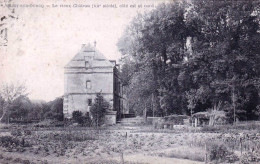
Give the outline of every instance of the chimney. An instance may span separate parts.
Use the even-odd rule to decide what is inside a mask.
[[[94,44],[94,48],[95,48],[97,43],[95,39]]]

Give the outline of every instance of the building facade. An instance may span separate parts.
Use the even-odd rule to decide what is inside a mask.
[[[128,110],[125,105],[126,101],[122,95],[122,87],[119,76],[118,66],[115,61],[107,60],[101,53],[96,50],[95,46],[87,45],[83,44],[81,50],[74,57],[65,67],[64,82],[64,97],[63,110],[65,118],[72,118],[72,111],[81,111],[85,114],[89,112],[91,107],[94,102],[97,93],[101,92],[103,97],[108,101],[110,105],[110,109],[107,113],[106,119],[111,119],[112,115],[116,115],[117,120],[121,118],[122,114],[127,114]]]

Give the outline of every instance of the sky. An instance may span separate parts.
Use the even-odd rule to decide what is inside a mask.
[[[116,60],[120,58],[120,54],[116,46],[118,40],[126,27],[134,16],[139,12],[149,11],[154,8],[144,8],[144,5],[156,5],[163,2],[162,0],[143,0],[139,1],[129,0],[99,0],[51,0],[47,2],[42,0],[32,1],[34,0],[16,0],[14,4],[37,4],[50,5],[50,8],[28,7],[19,7],[15,9],[15,14],[19,19],[9,21],[8,32],[8,43],[6,47],[0,45],[0,84],[15,82],[24,82],[28,90],[30,99],[39,99],[47,101],[53,100],[57,97],[62,96],[64,91],[64,67],[69,61],[80,49],[82,44],[97,42],[96,46],[98,50],[104,54],[107,58]],[[79,8],[59,7],[61,4],[66,5],[81,4],[90,5],[94,4],[99,5],[112,4],[116,4],[117,8]],[[130,8],[129,6],[135,4],[142,4],[143,8]],[[119,8],[120,4],[127,4],[129,8]],[[52,7],[52,5],[58,5],[58,7]]]

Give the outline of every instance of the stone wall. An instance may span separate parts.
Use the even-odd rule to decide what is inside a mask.
[[[117,116],[116,111],[108,111],[105,116],[105,124],[108,125],[112,125],[116,124],[116,114]]]
[[[156,123],[158,120],[162,118],[163,117],[147,117],[147,124],[152,124],[152,125]]]
[[[89,99],[91,99],[93,104],[97,93],[101,92],[103,96],[110,104],[111,108],[113,107],[113,74],[111,73],[97,73],[93,74],[65,74],[66,83],[65,94],[66,92],[64,99],[68,100],[65,104],[67,109],[67,117],[71,117],[72,112],[76,110],[82,111],[84,113],[89,112],[89,108],[88,103]],[[90,88],[87,88],[87,81],[90,81]]]

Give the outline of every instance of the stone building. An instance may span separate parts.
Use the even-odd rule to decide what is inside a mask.
[[[123,98],[122,90],[122,86],[120,81],[118,67],[120,66],[116,64],[116,61],[108,60],[94,47],[89,44],[87,45],[83,44],[81,50],[74,57],[65,67],[65,72],[64,76],[65,80],[64,91],[64,97],[63,110],[65,118],[72,118],[72,112],[77,110],[81,111],[85,114],[90,112],[90,108],[94,102],[97,93],[101,92],[103,97],[109,102],[111,108],[106,114],[106,121],[108,124],[112,124],[116,123],[116,119],[120,119],[123,114],[128,114],[128,111],[125,98]]]

